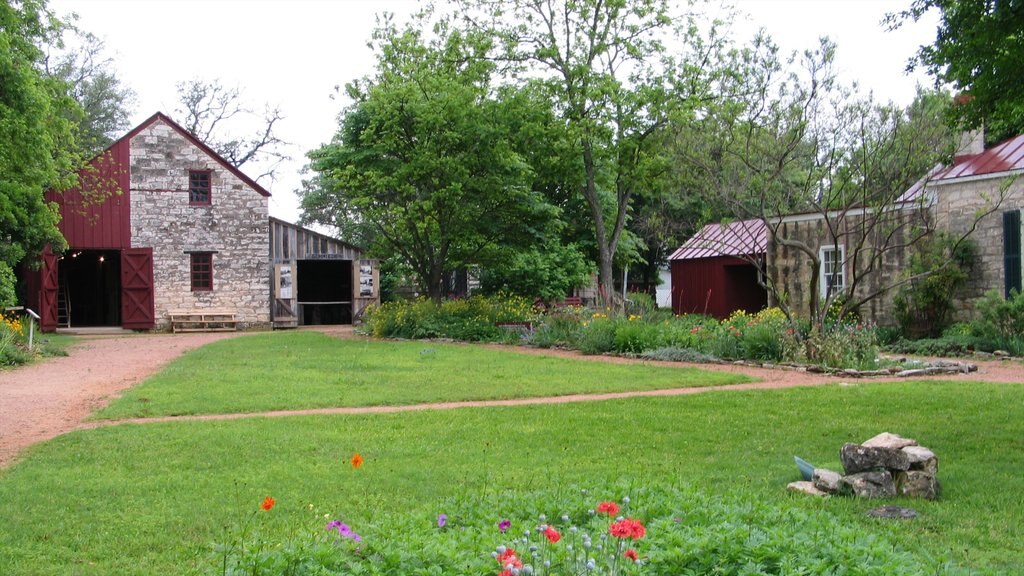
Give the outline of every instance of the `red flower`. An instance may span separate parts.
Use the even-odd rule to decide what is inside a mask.
[[[601,513],[605,513],[609,515],[609,516],[613,516],[619,512],[619,507],[616,503],[612,502],[601,502],[597,508],[597,512]]]
[[[636,561],[638,560],[638,555],[636,551],[632,549],[628,549],[624,552],[624,556],[629,559],[635,562]]]
[[[610,525],[609,532],[613,537],[624,538],[638,539],[644,537],[646,533],[646,529],[639,520],[631,519],[625,519]]]
[[[554,527],[548,526],[544,532],[544,536],[552,543],[555,543],[559,541],[561,537],[557,530]]]
[[[273,498],[268,496],[265,499],[260,506],[264,511],[268,511],[272,509],[276,502]]]
[[[500,553],[496,558],[503,571],[500,574],[500,576],[512,576],[512,570],[509,568],[521,569],[523,565],[516,552],[513,548],[507,548],[504,552]]]

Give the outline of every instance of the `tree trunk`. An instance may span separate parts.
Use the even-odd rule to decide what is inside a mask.
[[[598,249],[598,272],[599,294],[602,299],[610,302],[614,295],[614,272],[613,268],[614,252],[609,244],[605,227],[603,210],[596,188],[596,169],[594,164],[592,142],[585,138],[582,143],[585,174],[584,196],[590,209],[595,229],[595,237]]]

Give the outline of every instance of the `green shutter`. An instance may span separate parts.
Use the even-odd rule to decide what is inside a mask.
[[[1011,290],[1016,290],[1019,294],[1022,290],[1021,210],[1014,210],[1003,213],[1004,243],[1005,296],[1009,299]]]

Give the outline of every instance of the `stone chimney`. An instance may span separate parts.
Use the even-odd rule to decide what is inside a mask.
[[[955,155],[957,158],[982,154],[985,150],[985,129],[984,127],[974,130],[961,132],[960,138]]]

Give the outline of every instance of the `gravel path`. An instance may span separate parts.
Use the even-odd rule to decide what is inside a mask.
[[[754,383],[725,386],[598,394],[586,394],[541,398],[353,408],[331,408],[248,414],[233,414],[137,419],[97,422],[83,422],[89,414],[105,405],[124,390],[140,382],[186,351],[216,341],[241,335],[237,333],[200,334],[110,336],[83,338],[68,350],[68,356],[49,359],[26,367],[0,371],[0,468],[13,461],[19,452],[34,443],[52,438],[72,430],[120,424],[186,420],[232,419],[250,417],[277,417],[294,415],[379,413],[492,406],[513,406],[533,404],[575,402],[646,396],[665,396],[736,390],[768,389],[842,382],[841,378],[790,370],[753,368],[733,365],[700,365],[660,362],[646,363],[673,367],[686,366],[748,375],[759,379]],[[1024,383],[1024,368],[1019,362],[979,361],[979,371],[971,374],[933,377],[940,380]],[[580,355],[571,351],[502,347],[518,353],[552,355],[598,362],[629,363],[638,361],[624,358]],[[320,329],[325,333],[344,338],[354,338],[349,327]]]

